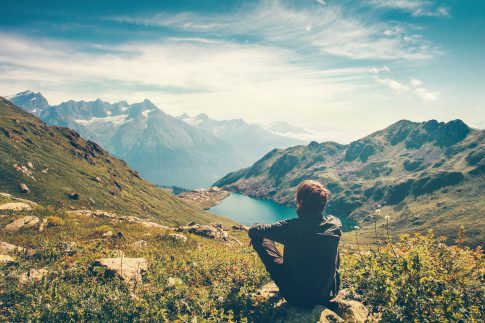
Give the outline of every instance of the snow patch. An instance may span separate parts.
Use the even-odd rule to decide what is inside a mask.
[[[147,118],[150,113],[156,110],[147,110],[149,109],[142,111],[142,116],[145,118]]]
[[[122,115],[121,115],[105,117],[97,118],[99,117],[94,117],[88,120],[84,120],[80,119],[74,120],[78,124],[86,126],[103,123],[111,123],[113,126],[117,126],[125,123],[129,121],[128,119],[127,121],[128,114],[124,114]]]

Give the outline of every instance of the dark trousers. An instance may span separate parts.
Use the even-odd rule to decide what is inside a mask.
[[[279,288],[280,292],[284,289],[283,264],[283,256],[276,246],[274,241],[268,239],[262,238],[252,238],[251,243],[254,249],[258,255],[272,279]]]

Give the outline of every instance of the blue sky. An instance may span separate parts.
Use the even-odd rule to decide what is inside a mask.
[[[443,121],[460,118],[474,127],[485,127],[485,1],[381,0],[352,1],[310,0],[288,1],[269,0],[255,1],[134,1],[118,0],[114,1],[11,1],[3,3],[0,21],[0,85],[4,96],[28,89],[41,92],[54,104],[68,99],[85,100],[100,98],[109,101],[125,100],[133,102],[148,98],[168,113],[175,115],[185,112],[192,114],[204,112],[215,118],[243,118],[252,122],[286,121],[296,125],[318,130],[323,138],[346,142],[402,119],[420,121],[434,118]]]

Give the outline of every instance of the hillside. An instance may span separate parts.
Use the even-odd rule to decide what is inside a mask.
[[[127,166],[125,162],[111,156],[94,142],[85,140],[74,131],[60,127],[49,127],[32,115],[15,106],[4,98],[0,98],[0,191],[18,195],[23,195],[32,200],[56,208],[68,209],[73,208],[79,209],[84,208],[109,210],[123,214],[155,219],[164,224],[184,224],[195,219],[203,223],[222,220],[197,208],[189,205],[140,178],[138,174]],[[22,193],[21,184],[25,184],[30,192]]]
[[[485,208],[485,187],[483,183],[485,164],[485,131],[471,129],[459,119],[445,123],[433,120],[421,123],[403,120],[375,133],[346,145],[330,142],[318,143],[313,141],[307,146],[297,146],[282,150],[273,150],[250,167],[227,175],[215,184],[253,197],[271,199],[283,204],[294,206],[294,190],[303,179],[316,179],[328,186],[333,195],[326,211],[343,217],[350,217],[364,225],[364,233],[371,235],[370,224],[377,220],[380,225],[387,225],[384,220],[389,215],[391,228],[400,232],[421,232],[431,228],[454,239],[460,226],[463,225],[475,244],[485,241],[483,216]]]

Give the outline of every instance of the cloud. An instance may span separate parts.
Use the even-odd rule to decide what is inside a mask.
[[[427,16],[432,17],[446,17],[450,16],[450,12],[449,8],[437,4],[433,1],[429,0],[371,0],[370,3],[379,8],[384,9],[401,10],[409,13],[415,17]]]
[[[337,4],[321,6],[301,7],[291,7],[275,0],[266,0],[252,6],[247,5],[237,13],[204,15],[186,12],[177,14],[160,14],[136,17],[117,17],[112,19],[122,23],[155,26],[172,29],[181,32],[199,34],[209,38],[213,37],[245,39],[254,42],[262,42],[280,47],[297,48],[301,51],[315,52],[323,56],[329,55],[359,60],[425,60],[440,55],[440,50],[430,42],[401,23],[398,33],[395,23],[379,21]]]
[[[251,44],[237,44],[221,41],[208,41],[201,39],[190,39],[170,38],[148,43],[133,42],[110,47],[109,51],[83,51],[74,43],[34,39],[8,34],[0,33],[0,64],[2,71],[0,78],[0,86],[6,95],[28,88],[43,92],[53,104],[69,99],[88,100],[99,98],[113,102],[124,99],[133,102],[149,98],[169,113],[178,114],[182,112],[206,112],[217,117],[243,117],[253,120],[271,121],[274,115],[271,111],[278,111],[283,106],[287,108],[279,115],[291,119],[295,113],[293,107],[297,107],[308,116],[327,109],[323,102],[330,108],[365,85],[368,67],[332,68],[316,70],[309,66],[294,64],[294,53],[288,50]]]
[[[433,102],[438,100],[441,92],[435,91],[431,91],[423,87],[423,82],[420,80],[412,77],[408,83],[403,83],[389,77],[379,77],[378,74],[384,70],[380,69],[374,68],[370,72],[375,75],[373,77],[376,82],[385,86],[392,90],[394,92],[400,95],[406,94],[407,95],[413,95],[418,97],[426,102]],[[390,72],[387,69],[386,72]]]

